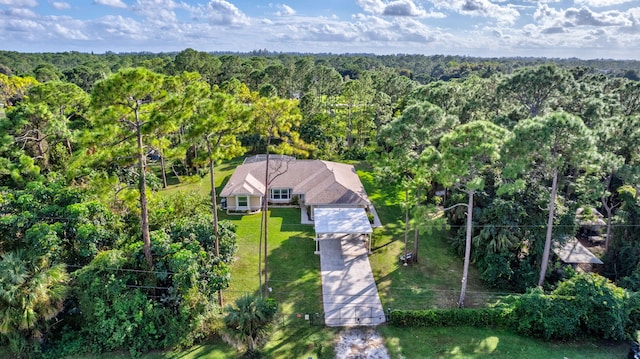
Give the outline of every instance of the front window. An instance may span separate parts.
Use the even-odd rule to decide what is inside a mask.
[[[274,188],[273,187],[270,191],[270,199],[275,200],[289,200],[290,198],[290,189]]]
[[[248,196],[238,196],[237,199],[237,206],[240,207],[248,207]]]

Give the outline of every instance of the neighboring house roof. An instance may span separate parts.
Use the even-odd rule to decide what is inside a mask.
[[[571,264],[582,264],[586,263],[597,264],[603,264],[603,262],[599,259],[590,251],[584,246],[575,238],[573,238],[566,241],[565,245],[560,245],[559,243],[555,242],[553,250],[563,262]]]
[[[344,204],[359,205],[369,205],[370,202],[362,184],[353,166],[340,163],[318,160],[272,159],[270,161],[271,188],[292,188],[292,194],[305,194],[305,204],[312,205]],[[264,179],[266,161],[255,161],[239,165],[220,194],[221,197],[226,197],[240,195],[264,195],[265,190]]]

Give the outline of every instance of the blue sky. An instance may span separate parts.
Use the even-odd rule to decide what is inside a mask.
[[[241,0],[0,0],[0,49],[26,52],[73,51],[101,53],[107,51],[121,52],[138,51],[165,52],[191,48],[202,51],[248,51],[260,49],[288,52],[374,53],[379,54],[449,54],[490,57],[522,56],[640,59],[640,0],[327,0],[317,1],[291,0],[279,2]]]

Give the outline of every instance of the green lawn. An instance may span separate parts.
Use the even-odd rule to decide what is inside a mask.
[[[319,256],[314,255],[313,226],[300,224],[300,211],[292,208],[278,208],[270,210],[269,268],[272,297],[276,298],[280,306],[276,326],[264,348],[265,358],[333,358],[333,345],[338,329],[320,327],[303,319],[305,314],[313,314],[322,312]],[[371,262],[384,307],[410,309],[453,306],[458,298],[462,265],[461,259],[452,255],[444,232],[436,231],[433,236],[420,236],[420,261],[418,265],[401,266],[397,259],[404,249],[404,234],[403,213],[399,204],[402,198],[376,181],[365,166],[357,166],[358,172],[385,226],[374,231]],[[603,346],[595,343],[551,343],[522,337],[506,331],[472,328],[400,328],[381,326],[380,331],[393,358],[561,358],[623,358],[628,347],[624,345]],[[255,293],[258,289],[258,247],[260,215],[230,215],[222,214],[220,218],[229,219],[237,225],[239,253],[233,267],[231,287],[223,292],[225,302],[229,303],[244,293]],[[152,353],[141,357],[146,359],[167,358],[238,358],[240,353],[218,339],[184,351]],[[484,290],[472,266],[469,279],[467,303],[482,306]],[[177,184],[165,191],[196,190],[206,195],[211,190],[206,176],[197,182]],[[220,191],[241,159],[217,166],[216,188]],[[119,357],[107,354],[93,358]]]
[[[447,232],[442,230],[434,230],[432,235],[419,235],[419,263],[403,267],[398,258],[404,251],[404,212],[400,205],[403,198],[395,195],[395,189],[377,182],[367,167],[359,165],[358,173],[383,223],[383,227],[375,230],[373,236],[373,255],[369,257],[384,308],[418,309],[425,308],[448,308],[456,306],[459,297],[463,263],[462,259],[452,255],[451,249],[447,241]],[[492,293],[486,292],[473,265],[469,272],[466,306],[480,306],[485,304],[487,298],[493,297]],[[409,237],[409,251],[413,250],[414,231],[411,229]]]
[[[526,338],[504,330],[471,328],[467,327],[441,328],[407,328],[381,327],[380,331],[384,338],[392,358],[417,359],[427,358],[450,359],[490,358],[501,359],[523,358],[530,359],[548,359],[553,358],[588,359],[625,358],[629,346],[625,344],[619,344],[588,342],[546,342],[535,339]]]
[[[293,208],[272,208],[269,214],[269,285],[272,289],[271,296],[278,301],[279,307],[275,329],[265,346],[265,355],[270,358],[332,358],[335,332],[327,329],[305,320],[305,314],[315,315],[322,312],[320,268],[319,256],[314,254],[315,247],[313,226],[300,224],[300,210]],[[258,274],[258,254],[261,214],[241,215],[229,215],[221,213],[220,218],[229,220],[237,225],[238,247],[237,258],[232,270],[231,286],[222,293],[226,304],[231,304],[235,298],[247,293],[256,293],[259,285]],[[203,194],[210,194],[209,177],[204,177],[199,182],[183,183],[172,186],[163,192],[170,193],[177,191],[196,191]],[[242,162],[242,158],[216,166],[216,188],[219,194],[236,166]],[[213,352],[228,353],[229,347],[221,342],[215,342],[198,348],[196,353],[207,353],[206,357],[199,354],[194,357],[218,358]],[[214,347],[215,351],[208,354]],[[166,357],[173,358],[169,353]]]

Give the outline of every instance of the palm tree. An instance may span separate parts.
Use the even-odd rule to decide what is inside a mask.
[[[9,338],[10,349],[17,354],[24,352],[29,341],[34,340],[42,340],[46,321],[56,316],[60,311],[67,292],[68,275],[63,264],[51,265],[47,256],[29,257],[28,252],[21,250],[5,253],[0,256],[0,309],[0,333]]]
[[[235,307],[231,306],[227,306],[225,310],[227,314],[224,319],[225,326],[236,340],[246,347],[248,353],[254,353],[259,345],[260,340],[264,338],[268,331],[269,326],[277,310],[277,304],[271,299],[267,299],[257,296],[245,295],[235,300]]]

